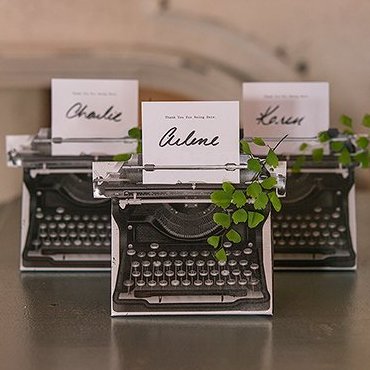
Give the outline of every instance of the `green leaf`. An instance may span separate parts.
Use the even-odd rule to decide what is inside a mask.
[[[222,185],[222,189],[227,193],[232,194],[234,192],[235,188],[230,182],[224,182]]]
[[[323,156],[324,152],[323,148],[317,148],[313,149],[312,153],[312,157],[314,161],[319,162],[323,159]]]
[[[269,190],[273,188],[277,183],[277,182],[275,177],[268,177],[261,182],[261,186],[265,189]]]
[[[345,144],[343,143],[345,142],[339,141],[333,141],[330,143],[331,149],[331,150],[335,152],[339,152],[343,149]]]
[[[268,196],[272,205],[275,210],[275,211],[279,212],[281,210],[281,206],[282,208],[281,202],[277,195],[275,191],[273,191],[268,193]]]
[[[233,194],[232,198],[232,202],[239,208],[240,208],[246,204],[247,200],[247,199],[242,190],[236,190]]]
[[[277,156],[273,150],[271,149],[269,149],[266,159],[266,163],[270,166],[275,168],[276,167],[278,166],[279,161]]]
[[[341,153],[338,159],[341,164],[345,166],[351,164],[352,161],[350,153],[346,146],[344,148]]]
[[[264,217],[261,213],[257,212],[249,211],[248,214],[248,227],[250,228],[254,228],[258,226],[264,219]]]
[[[356,144],[362,149],[366,149],[368,146],[369,142],[368,138],[364,137],[360,137],[356,140]]]
[[[141,152],[142,154],[142,143],[143,142],[139,141],[136,148],[136,153],[140,154]]]
[[[220,240],[220,236],[212,236],[207,239],[207,243],[214,247],[215,248],[217,248],[219,244]]]
[[[241,238],[240,234],[236,231],[232,229],[226,234],[227,239],[232,242],[235,243],[240,243],[241,239]]]
[[[365,114],[367,115],[364,115],[362,122],[362,125],[368,128],[370,128],[370,116],[369,114]]]
[[[266,145],[263,139],[259,137],[254,137],[253,139],[253,143],[259,146],[264,146]]]
[[[231,204],[232,195],[222,190],[217,190],[219,191],[214,191],[211,195],[211,199],[213,203],[220,207],[225,209],[226,208]]]
[[[295,173],[299,173],[301,168],[304,164],[306,159],[304,155],[301,155],[296,158],[292,166],[292,172]]]
[[[342,115],[340,118],[340,123],[347,127],[352,128],[352,119],[349,117],[345,115]]]
[[[235,224],[241,223],[245,223],[246,222],[248,217],[248,213],[243,209],[237,209],[232,215],[232,219]]]
[[[257,198],[255,200],[254,204],[254,208],[257,210],[262,210],[266,208],[268,201],[268,196],[263,192],[261,192]]]
[[[247,167],[250,171],[259,172],[261,171],[262,167],[262,166],[259,160],[254,158],[252,158],[248,160],[248,164]]]
[[[368,168],[370,164],[369,161],[370,160],[369,156],[369,152],[367,150],[356,154],[354,157],[355,160],[364,168]]]
[[[113,161],[124,162],[128,161],[131,158],[132,154],[130,153],[121,153],[123,154],[118,154],[113,156]]]
[[[241,148],[241,152],[244,154],[251,155],[252,153],[248,142],[244,140],[241,140],[240,143]]]
[[[222,248],[215,253],[215,258],[219,261],[227,261],[227,256],[224,248]]]
[[[308,144],[306,143],[302,143],[299,148],[299,150],[303,152],[304,151],[308,148]]]
[[[262,192],[262,188],[260,184],[257,182],[253,182],[247,187],[246,192],[247,195],[253,198],[257,198],[260,193]]]
[[[319,142],[323,143],[329,141],[331,138],[327,131],[322,131],[324,132],[320,132],[318,135]]]
[[[214,222],[219,225],[225,228],[226,229],[230,227],[231,223],[231,219],[229,214],[223,213],[214,213],[213,218]]]
[[[135,127],[131,128],[128,132],[129,137],[136,139],[141,139],[142,135],[142,132],[140,128],[138,127]]]

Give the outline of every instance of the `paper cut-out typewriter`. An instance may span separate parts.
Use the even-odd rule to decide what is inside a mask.
[[[207,244],[207,237],[221,231],[212,219],[217,207],[210,202],[210,192],[219,188],[220,184],[197,183],[159,184],[142,184],[143,171],[172,170],[190,169],[195,170],[224,169],[231,166],[167,166],[141,165],[141,156],[134,156],[127,162],[93,162],[94,196],[98,198],[112,198],[112,315],[183,314],[272,314],[272,265],[270,216],[257,229],[250,229],[244,224],[237,225],[243,241],[234,245],[226,240],[223,244],[227,255],[227,262],[216,260],[213,254],[214,248]],[[285,163],[271,174],[277,178],[277,191],[285,193]],[[240,184],[235,184],[237,188],[245,188],[255,174],[242,169]],[[233,170],[247,167],[242,157],[241,166],[234,166]]]
[[[299,172],[294,174],[293,166],[298,156],[280,156],[280,159],[287,161],[287,184],[286,197],[282,199],[282,209],[280,213],[272,213],[273,242],[274,250],[274,268],[279,269],[308,269],[331,270],[351,270],[356,269],[356,226],[354,165],[344,167],[339,164],[338,157],[327,148],[326,153],[322,160],[316,161],[308,155]],[[338,140],[346,141],[347,137],[338,137]],[[349,150],[352,144],[348,142]]]
[[[99,158],[91,156],[51,156],[51,139],[49,129],[41,129],[37,136],[19,135],[7,137],[7,143],[8,165],[23,167],[22,211],[21,232],[21,270],[110,270],[111,227],[110,220],[110,200],[94,199],[92,193],[92,179],[91,173],[92,161]],[[103,156],[102,160],[112,158]]]

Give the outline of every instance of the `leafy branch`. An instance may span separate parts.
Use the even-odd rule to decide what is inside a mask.
[[[247,223],[249,228],[255,228],[265,220],[265,211],[269,204],[278,212],[281,210],[281,203],[274,188],[277,184],[276,178],[271,176],[266,176],[262,180],[262,174],[269,173],[267,166],[273,169],[277,167],[279,162],[275,150],[284,138],[273,148],[267,145],[262,138],[256,137],[251,140],[256,146],[269,148],[265,159],[255,157],[252,152],[249,143],[245,140],[240,140],[240,148],[242,153],[249,156],[247,163],[247,169],[255,173],[249,185],[243,190],[237,189],[229,182],[222,183],[222,190],[216,190],[211,195],[211,201],[220,208],[219,212],[214,213],[213,219],[216,224],[222,227],[222,232],[218,235],[212,235],[206,241],[215,248],[215,259],[223,261],[227,259],[226,253],[223,244],[225,239],[233,243],[240,243],[242,239],[235,226],[241,223]]]
[[[292,169],[293,172],[300,172],[301,168],[305,163],[307,155],[311,155],[313,160],[316,162],[321,162],[324,156],[325,148],[328,146],[330,150],[337,158],[340,165],[345,166],[358,165],[364,168],[368,168],[370,165],[370,158],[369,145],[370,139],[369,134],[356,134],[353,127],[353,122],[351,118],[343,114],[340,118],[340,122],[345,128],[341,131],[335,129],[331,129],[319,133],[317,137],[319,145],[316,144],[313,146],[307,143],[302,143],[299,149],[302,154],[298,156],[293,164]],[[370,129],[370,114],[365,114],[362,120],[362,126]]]
[[[138,127],[133,127],[128,131],[128,135],[131,139],[135,139],[137,142],[136,150],[135,152],[127,153],[123,153],[113,156],[113,161],[124,162],[129,160],[133,154],[138,153],[136,154],[142,153],[142,130]]]

